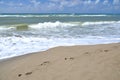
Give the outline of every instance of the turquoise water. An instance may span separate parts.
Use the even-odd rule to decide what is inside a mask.
[[[62,46],[81,45],[87,45],[100,44],[113,43],[120,42],[120,15],[118,14],[0,14],[0,58],[6,58],[21,55],[28,53],[39,51],[47,50],[47,49],[58,46]]]

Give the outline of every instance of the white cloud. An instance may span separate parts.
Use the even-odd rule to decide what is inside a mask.
[[[88,5],[92,5],[100,3],[100,0],[86,0],[81,2],[85,4],[85,5],[90,4]]]
[[[71,12],[84,12],[95,11],[95,10],[100,12],[101,11],[114,10],[114,9],[118,10],[120,9],[120,5],[117,4],[120,3],[120,0],[112,0],[112,2],[109,0],[102,0],[104,1],[100,0],[49,0],[45,1],[41,0],[25,0],[30,2],[28,2],[26,6],[26,2],[25,4],[22,0],[21,1],[19,0],[18,2],[14,2],[13,0],[12,1],[8,1],[7,4],[4,0],[4,2],[1,0],[0,0],[0,4],[7,6],[8,8],[5,9],[4,6],[3,9],[0,7],[2,11],[4,8],[7,12],[9,8],[9,13],[11,9],[11,11],[22,12],[22,11],[25,12],[23,11],[28,12],[64,12],[64,11],[68,12],[66,11]]]
[[[70,8],[70,7],[73,7],[78,5],[80,1],[79,0],[69,0],[69,1],[68,0],[49,0],[48,4],[46,5],[47,6],[51,7],[52,9],[60,9],[61,10],[64,9],[64,8],[69,7]],[[52,5],[51,5],[52,4]],[[44,6],[45,6],[45,5]]]
[[[51,2],[60,2],[60,0],[48,0]]]
[[[65,7],[69,7],[71,5],[71,1],[68,1],[64,0],[60,2],[59,8],[61,8],[61,9]]]
[[[41,3],[41,2],[34,0],[29,1],[36,7],[38,7]]]
[[[19,3],[19,6],[23,6],[23,3]]]
[[[23,6],[23,3],[16,3],[12,1],[6,2],[0,1],[0,4],[5,6],[12,7],[19,7]]]
[[[84,1],[84,4],[91,4],[93,2],[90,0],[86,1],[88,0]]]
[[[96,4],[97,4],[101,1],[100,0],[96,0],[95,3]]]
[[[104,0],[103,4],[106,5],[110,2],[108,0]]]
[[[120,3],[120,0],[113,0],[113,4],[115,5]]]
[[[120,8],[120,0],[113,0],[114,9],[117,10],[119,10]]]
[[[4,4],[4,2],[2,1],[0,1],[0,4]]]
[[[76,0],[73,0],[69,3],[71,3],[71,7],[74,6],[76,6],[80,4],[80,1]]]

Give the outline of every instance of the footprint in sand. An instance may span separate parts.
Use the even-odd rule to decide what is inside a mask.
[[[104,52],[108,52],[110,50],[104,50]]]
[[[43,62],[41,65],[40,63],[41,66],[46,65],[50,63],[49,61],[47,61]]]
[[[68,58],[64,58],[64,60],[74,60],[74,57],[70,57]]]
[[[89,52],[85,52],[84,54],[89,54]]]
[[[31,75],[32,73],[33,72],[29,72],[25,73],[25,75]],[[22,75],[23,74],[18,74],[18,77],[21,77]]]
[[[25,73],[25,75],[31,75],[32,73],[33,72],[29,72]]]
[[[107,50],[103,50],[101,49],[95,52],[97,53],[108,52],[110,50],[105,49]]]
[[[23,74],[18,74],[18,77],[21,77],[22,75]]]
[[[25,75],[27,76],[32,74],[33,72],[32,71],[35,71],[39,69],[35,69],[31,71],[30,72],[26,72]],[[46,65],[50,63],[50,61],[47,61],[43,62],[43,63],[38,66],[41,66]],[[23,74],[18,74],[18,77],[21,77],[22,75]]]

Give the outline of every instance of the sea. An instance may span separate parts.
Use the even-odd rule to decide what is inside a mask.
[[[29,13],[1,13],[0,16],[0,59],[9,58],[22,55],[31,53],[33,52],[44,51],[54,47],[61,46],[65,46],[84,45],[90,45],[101,44],[116,43],[120,42],[120,14],[89,14],[69,13],[40,13],[42,14],[35,13],[37,14]]]

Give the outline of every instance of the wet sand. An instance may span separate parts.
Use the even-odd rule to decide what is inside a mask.
[[[120,80],[120,43],[115,43],[113,44],[107,44],[93,45],[79,46],[75,46],[65,47],[63,46],[50,49],[46,51],[33,53],[17,57],[0,61],[0,80]]]

